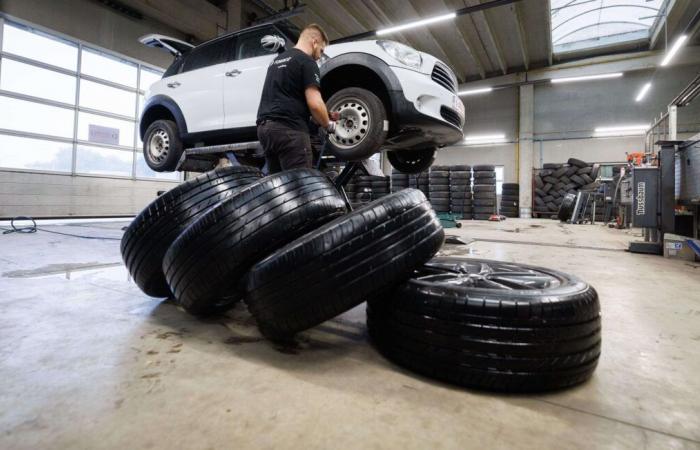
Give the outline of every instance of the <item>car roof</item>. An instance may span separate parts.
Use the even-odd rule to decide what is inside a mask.
[[[285,34],[291,39],[293,34],[297,31],[288,26],[278,22],[269,22],[251,26],[240,30],[239,30],[228,33],[203,42],[195,46],[194,48],[234,36],[258,29],[271,26],[275,27]]]

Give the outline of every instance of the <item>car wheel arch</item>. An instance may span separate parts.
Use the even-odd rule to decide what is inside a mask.
[[[183,113],[175,101],[171,98],[164,95],[157,95],[150,98],[144,106],[139,125],[139,130],[140,138],[143,139],[146,131],[151,123],[159,119],[171,120],[176,123],[180,137],[187,135],[187,125]]]

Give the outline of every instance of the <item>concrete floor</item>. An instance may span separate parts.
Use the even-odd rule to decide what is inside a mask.
[[[442,253],[532,263],[574,273],[592,284],[600,293],[603,315],[603,352],[598,369],[591,381],[575,388],[551,394],[519,396],[499,395],[454,387],[411,374],[384,360],[367,342],[363,305],[300,336],[298,348],[276,348],[260,338],[253,321],[242,307],[211,321],[196,320],[166,301],[146,297],[130,281],[119,257],[119,241],[86,240],[45,233],[0,236],[0,449],[79,448],[168,449],[251,448],[533,448],[700,448],[700,265],[623,252],[633,233],[586,225],[563,225],[549,220],[510,220],[504,223],[466,222],[464,228],[448,233],[478,239],[469,246],[445,246]],[[47,226],[52,230],[120,238],[123,223]]]

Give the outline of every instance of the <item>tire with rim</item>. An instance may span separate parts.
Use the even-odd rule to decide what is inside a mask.
[[[245,166],[216,169],[189,180],[162,194],[152,202],[129,224],[121,240],[121,254],[127,268],[135,283],[147,295],[155,297],[167,297],[171,295],[162,270],[162,260],[169,247],[186,228],[205,212],[227,198],[233,195],[240,189],[260,179],[262,175],[258,169]]]
[[[428,170],[434,161],[437,150],[436,148],[427,148],[429,149],[409,150],[400,150],[388,151],[386,154],[389,161],[393,168],[407,174],[416,174]]]
[[[255,263],[297,238],[346,213],[345,202],[328,178],[320,172],[310,169],[295,169],[266,177],[242,189],[203,215],[175,240],[164,257],[163,270],[166,279],[179,304],[189,312],[198,315],[205,315],[216,309],[215,298],[239,294],[239,281]]]
[[[166,172],[175,170],[182,154],[183,150],[183,145],[175,122],[168,120],[156,120],[148,126],[144,134],[143,143],[143,152],[144,158],[148,166],[153,170],[157,172]]]
[[[341,160],[354,161],[365,159],[377,152],[388,134],[383,123],[387,120],[386,110],[381,100],[371,91],[360,88],[352,87],[342,89],[331,96],[327,103],[329,112],[336,112],[340,114],[335,133],[329,135],[328,146],[329,151]]]
[[[601,348],[601,321],[598,295],[593,287],[573,276],[550,269],[520,264],[476,259],[434,258],[390,294],[368,300],[368,332],[375,346],[389,359],[402,366],[428,376],[464,386],[504,392],[532,392],[557,389],[581,383],[592,375],[597,365]]]
[[[444,239],[443,229],[424,195],[419,190],[409,189],[391,195],[326,224],[280,249],[255,265],[247,276],[246,302],[264,334],[273,338],[283,338],[316,325],[348,310],[382,291],[406,280],[414,270],[432,257],[440,248]]]

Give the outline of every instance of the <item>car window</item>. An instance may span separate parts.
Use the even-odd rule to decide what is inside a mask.
[[[184,64],[184,72],[195,70],[206,67],[222,63],[227,60],[228,50],[232,44],[233,38],[227,38],[225,39],[221,39],[208,43],[202,45],[195,48],[186,56]]]
[[[261,44],[261,40],[265,35],[281,34],[271,27],[257,30],[238,36],[237,42],[236,55],[235,59],[237,60],[267,55],[271,54],[268,50],[264,49]]]
[[[179,73],[182,67],[185,58],[183,57],[177,57],[164,73],[162,77],[162,78],[166,78],[176,74]]]

